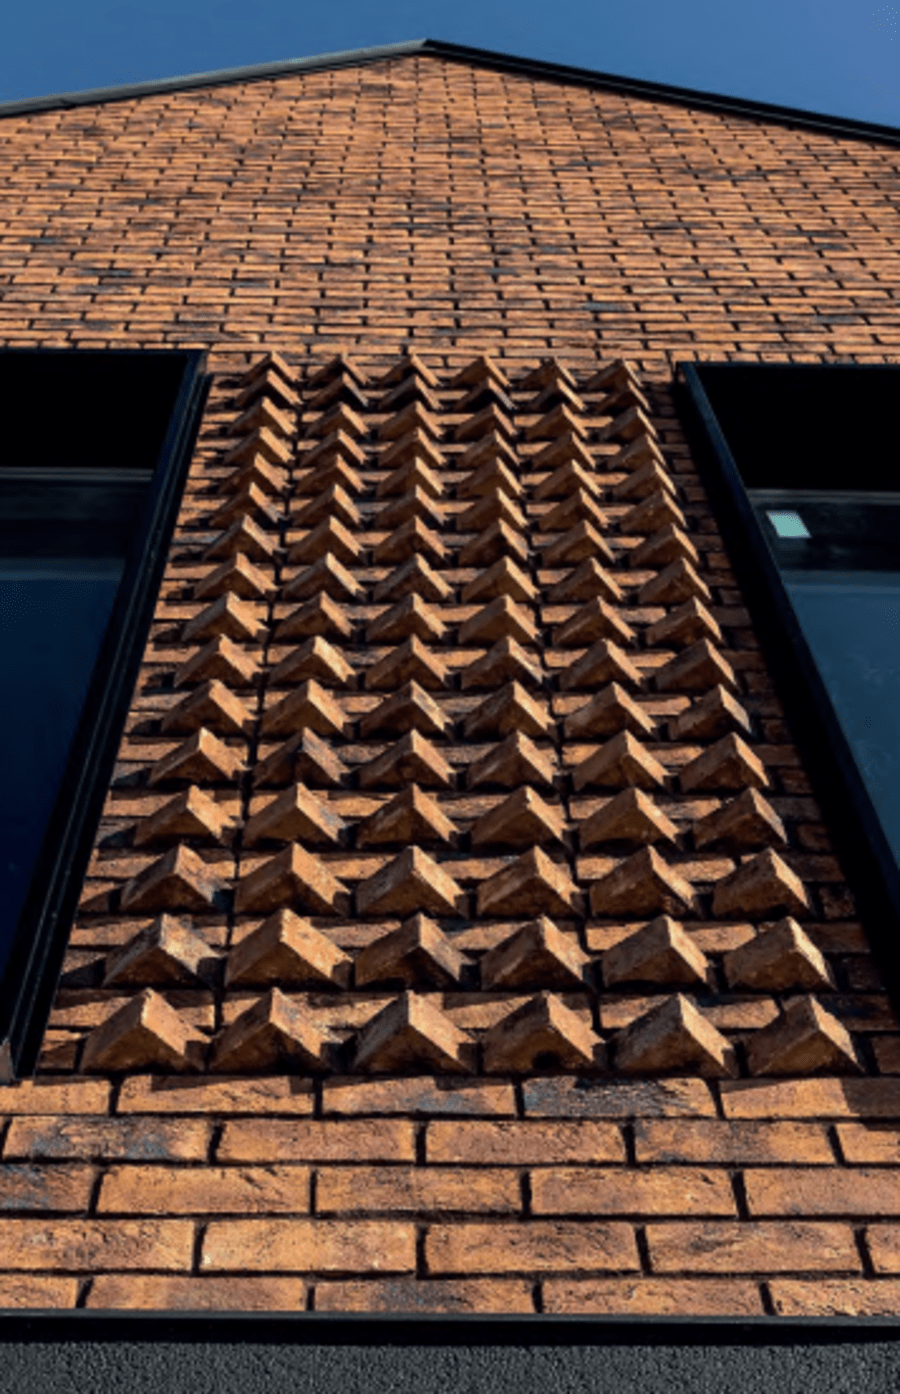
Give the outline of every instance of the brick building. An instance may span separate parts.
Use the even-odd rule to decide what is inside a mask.
[[[428,44],[12,107],[0,119],[0,342],[10,350],[202,349],[212,377],[141,665],[35,1068],[2,1089],[0,1306],[23,1308],[724,1316],[895,1315],[900,1307],[900,1029],[815,786],[795,745],[676,406],[678,363],[891,365],[898,345],[895,132]],[[84,430],[111,406],[98,392]],[[117,449],[138,450],[125,421]]]

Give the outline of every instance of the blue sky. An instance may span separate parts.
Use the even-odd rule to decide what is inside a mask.
[[[454,0],[330,0],[329,4],[274,0],[248,5],[246,0],[35,0],[19,5],[10,0],[5,11],[0,59],[0,101],[222,68],[428,36],[606,71],[900,125],[900,5],[867,0],[647,0]]]

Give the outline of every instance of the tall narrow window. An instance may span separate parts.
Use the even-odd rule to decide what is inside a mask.
[[[8,351],[0,353],[0,398],[7,423],[0,459],[0,886],[0,1068],[8,1077],[26,1068],[40,1035],[146,635],[204,394],[201,354],[172,352],[135,353]]]
[[[900,935],[900,438],[895,427],[900,375],[895,367],[810,366],[682,365],[686,397],[708,477],[760,637],[768,649],[785,705],[822,801],[827,808],[872,935],[892,961],[899,956]]]

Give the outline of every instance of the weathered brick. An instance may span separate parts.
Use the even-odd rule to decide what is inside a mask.
[[[310,1079],[296,1076],[215,1079],[198,1077],[136,1075],[125,1079],[122,1084],[117,1105],[118,1112],[141,1114],[220,1114],[229,1116],[252,1115],[307,1115],[312,1113],[314,1104]]]
[[[716,1108],[709,1086],[703,1080],[678,1078],[629,1082],[570,1078],[537,1078],[524,1081],[522,1088],[526,1115],[538,1117],[598,1117],[615,1118],[642,1117],[715,1116]]]
[[[736,1216],[736,1204],[726,1172],[699,1168],[675,1167],[653,1170],[559,1167],[548,1171],[536,1170],[531,1178],[533,1212],[538,1215],[567,1214],[636,1216],[685,1215]]]
[[[801,1279],[779,1278],[770,1281],[769,1288],[775,1314],[782,1317],[873,1316],[897,1316],[900,1312],[900,1281],[857,1278],[839,1279]]]
[[[265,1167],[180,1167],[131,1165],[113,1167],[103,1176],[98,1203],[98,1211],[154,1215],[176,1215],[212,1213],[309,1213],[309,1169],[303,1166],[277,1165]]]
[[[201,1257],[201,1269],[205,1272],[224,1270],[243,1272],[336,1272],[359,1273],[385,1271],[410,1272],[415,1268],[415,1228],[408,1223],[367,1220],[345,1219],[340,1221],[322,1220],[242,1220],[212,1221],[206,1231]]]
[[[207,1157],[212,1125],[201,1118],[179,1121],[109,1118],[91,1119],[80,1117],[21,1118],[12,1120],[4,1148],[4,1158],[92,1159],[146,1161],[197,1161]]]
[[[0,1164],[0,1212],[83,1211],[87,1209],[94,1181],[93,1168],[81,1166],[18,1164]]]
[[[714,1162],[739,1166],[770,1162],[831,1164],[835,1161],[824,1126],[777,1121],[737,1123],[723,1120],[681,1120],[675,1121],[638,1118],[634,1126],[636,1160],[640,1163]]]
[[[459,1314],[510,1314],[533,1313],[534,1307],[532,1283],[519,1279],[487,1279],[423,1280],[396,1278],[362,1282],[344,1281],[317,1283],[315,1287],[315,1309],[323,1311],[372,1313],[381,1312],[409,1312]]]
[[[589,1121],[540,1123],[536,1121],[478,1122],[460,1120],[446,1123],[436,1122],[429,1125],[426,1132],[426,1154],[429,1162],[522,1166],[585,1162],[625,1162],[625,1145],[620,1131],[615,1125]]]
[[[522,1196],[518,1173],[508,1169],[471,1170],[442,1167],[411,1168],[397,1167],[366,1168],[346,1166],[318,1171],[316,1186],[316,1211],[321,1214],[348,1212],[376,1213],[397,1212],[441,1213],[454,1212],[517,1214],[522,1210]]]
[[[900,1215],[900,1168],[809,1169],[796,1167],[788,1169],[747,1170],[744,1174],[747,1200],[751,1216],[760,1217],[785,1215],[800,1216],[834,1215],[838,1216],[879,1217]]]
[[[48,1220],[2,1219],[0,1223],[0,1251],[4,1268],[29,1272],[44,1269],[89,1273],[102,1268],[129,1270],[188,1270],[191,1265],[195,1225],[187,1220]]]
[[[516,1111],[515,1095],[511,1084],[424,1077],[367,1081],[351,1078],[326,1079],[322,1089],[324,1114],[355,1115],[399,1114],[428,1116],[445,1114],[452,1117],[514,1115]]]
[[[839,1124],[836,1130],[842,1152],[847,1162],[852,1164],[881,1163],[900,1165],[900,1127],[887,1125]]]
[[[261,1119],[226,1123],[218,1152],[218,1160],[228,1162],[299,1161],[303,1162],[348,1161],[365,1161],[410,1162],[415,1160],[413,1126],[410,1122],[384,1119],[372,1120],[282,1121]]]
[[[153,1310],[218,1311],[301,1311],[305,1309],[307,1288],[303,1282],[294,1278],[252,1277],[188,1277],[169,1275],[138,1275],[130,1274],[100,1274],[93,1279],[86,1303],[88,1308],[110,1310],[133,1309]]]
[[[18,1273],[13,1275],[0,1273],[0,1309],[21,1308],[44,1309],[63,1308],[74,1308],[78,1294],[79,1281],[76,1277],[40,1276]]]
[[[504,1274],[615,1271],[635,1270],[639,1267],[636,1244],[631,1226],[623,1223],[608,1223],[535,1220],[519,1225],[503,1222],[488,1224],[462,1223],[450,1226],[434,1225],[426,1235],[425,1253],[428,1272],[434,1274],[459,1273],[463,1275],[486,1273]]]
[[[874,1268],[877,1273],[900,1273],[900,1225],[885,1224],[872,1226],[867,1229],[866,1237]]]
[[[699,1223],[675,1221],[648,1225],[646,1231],[651,1264],[655,1272],[734,1273],[860,1271],[861,1263],[851,1226],[834,1223],[812,1223],[779,1221],[734,1223],[722,1222]]]
[[[725,1116],[733,1118],[794,1118],[828,1117],[900,1118],[900,1080],[885,1078],[865,1079],[813,1078],[781,1081],[726,1081],[720,1085]]]
[[[112,1089],[108,1081],[39,1076],[3,1087],[0,1091],[0,1114],[12,1115],[33,1114],[55,1115],[60,1114],[106,1114]]]
[[[611,1316],[714,1316],[749,1317],[762,1315],[764,1310],[757,1284],[747,1280],[724,1283],[718,1279],[609,1278],[574,1281],[550,1279],[543,1284],[543,1310],[550,1314],[593,1314]]]

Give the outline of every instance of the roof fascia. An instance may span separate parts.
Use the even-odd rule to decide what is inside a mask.
[[[900,128],[893,126],[635,78],[426,38],[387,45],[338,51],[304,58],[184,75],[172,78],[50,95],[37,98],[0,103],[0,118],[31,114],[208,87],[234,84],[370,64],[399,57],[422,55],[522,76],[604,90],[639,98],[814,131],[835,138],[854,138],[900,147]]]

